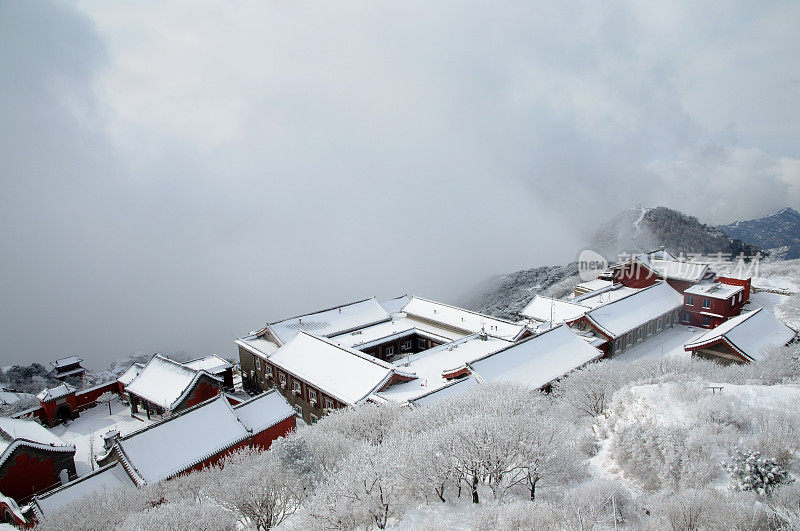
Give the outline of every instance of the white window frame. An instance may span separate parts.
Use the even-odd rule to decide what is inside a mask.
[[[285,374],[279,373],[279,380],[281,385],[285,387],[287,383],[287,377]]]
[[[292,391],[299,395],[300,394],[302,393],[302,383],[296,380],[293,380],[293,384]]]
[[[419,350],[420,349],[423,350],[427,348],[427,340],[422,338],[418,338],[418,342],[417,340]]]
[[[628,347],[632,346],[633,342],[633,333],[630,333],[626,335],[625,342],[625,346]]]
[[[661,317],[657,319],[656,324],[656,330],[657,332],[662,330],[663,326],[663,317]]]
[[[259,359],[256,359],[255,362],[256,366],[256,370],[260,372],[262,370],[261,363]]]
[[[711,300],[709,299],[703,299],[702,304],[702,308],[705,309],[710,309],[711,307]]]
[[[693,306],[694,304],[694,300],[693,296],[689,295],[688,297],[687,295],[686,305],[689,306]]]
[[[641,341],[643,338],[644,333],[642,327],[641,327],[637,329],[636,334],[636,339],[637,341]]]
[[[411,340],[407,340],[401,344],[401,351],[407,351],[412,349],[413,347],[413,343]]]
[[[652,321],[647,324],[647,335],[648,337],[652,335],[653,335],[654,326]]]
[[[273,370],[271,366],[267,364],[265,364],[265,371],[268,377],[273,377]]]
[[[615,352],[619,353],[620,352],[622,351],[623,345],[623,340],[621,339],[617,339],[619,340],[615,341]]]
[[[324,401],[325,407],[325,409],[329,409],[333,410],[334,409],[334,405],[333,401],[329,398],[326,397]]]
[[[309,402],[314,403],[318,402],[317,401],[317,394],[316,390],[312,389],[309,389],[308,392]]]
[[[386,346],[384,352],[385,356],[390,356],[394,355],[394,352],[395,348],[392,344],[392,346]]]

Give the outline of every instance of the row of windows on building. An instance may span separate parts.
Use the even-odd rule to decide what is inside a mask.
[[[315,406],[319,403],[319,396],[316,390],[309,387],[307,387],[308,394],[307,398],[308,402]],[[302,396],[302,384],[299,380],[292,379],[292,392],[298,396]],[[281,388],[286,388],[288,384],[288,378],[286,374],[278,372],[278,382]],[[323,405],[324,409],[331,410],[335,409],[335,403],[332,399],[323,396]],[[273,367],[265,363],[265,372],[268,379],[274,380]],[[257,357],[255,361],[257,371],[261,372],[262,368],[261,361]]]
[[[672,324],[678,324],[678,312],[665,315],[640,327],[634,331],[632,331],[623,338],[616,340],[615,345],[615,352],[619,353],[625,348],[630,348],[635,342],[637,343],[658,333]]]
[[[741,302],[743,297],[743,293],[739,291],[738,298],[734,295],[731,299],[731,306],[734,306],[736,302]],[[702,301],[702,308],[707,309],[711,309],[711,300],[705,297]],[[694,297],[690,295],[687,295],[686,300],[686,306],[694,306]]]

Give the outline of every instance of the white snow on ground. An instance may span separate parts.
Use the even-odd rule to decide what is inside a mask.
[[[108,414],[108,404],[99,404],[95,407],[82,411],[78,418],[66,424],[62,424],[52,428],[52,432],[66,442],[76,447],[75,462],[77,475],[81,476],[92,471],[90,456],[90,439],[94,438],[94,452],[96,456],[104,453],[102,436],[110,430],[118,430],[122,436],[156,422],[145,419],[146,417],[135,418],[131,416],[129,406],[122,403],[118,398],[114,398],[111,403],[112,415]]]
[[[683,347],[688,342],[704,334],[708,330],[698,327],[693,327],[681,325],[675,325],[673,328],[667,329],[650,339],[612,358],[621,361],[630,361],[641,359],[658,358],[664,356],[690,357],[690,353],[686,352]]]
[[[779,260],[765,260],[760,262],[758,267],[757,276],[754,268],[752,272],[753,276],[752,282],[752,286],[758,289],[774,290],[789,293],[800,293],[800,259],[787,261]]]

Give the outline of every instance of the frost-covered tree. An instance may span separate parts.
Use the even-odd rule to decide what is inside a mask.
[[[108,411],[110,416],[112,414],[111,403],[117,398],[116,394],[110,392],[106,392],[97,397],[96,402],[102,406],[107,406]]]
[[[519,445],[518,452],[514,457],[516,465],[510,476],[510,485],[524,485],[529,493],[531,501],[535,500],[537,486],[542,482],[562,483],[573,479],[581,473],[583,459],[577,447],[576,430],[551,410],[544,410],[529,418],[515,419],[509,429],[519,432]]]
[[[742,491],[752,491],[762,496],[769,495],[777,485],[789,480],[788,472],[778,464],[775,459],[764,456],[759,451],[751,451],[739,450],[732,456],[729,463],[723,463],[723,466],[733,479],[735,488]]]
[[[309,515],[326,526],[335,528],[363,526],[375,526],[380,529],[385,529],[390,518],[399,514],[407,500],[407,493],[401,480],[399,454],[405,450],[405,442],[400,440],[385,441],[380,445],[362,443],[345,459],[320,490],[308,509]]]
[[[300,480],[285,469],[273,453],[268,451],[264,452],[251,449],[243,449],[227,456],[220,467],[211,468],[205,472],[204,483],[201,487],[201,494],[206,497],[212,499],[215,503],[237,515],[241,521],[260,530],[270,529],[278,525],[288,516],[292,514],[300,507],[305,494]]]

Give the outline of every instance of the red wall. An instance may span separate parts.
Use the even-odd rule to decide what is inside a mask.
[[[278,438],[286,435],[295,429],[295,417],[293,416],[251,437],[251,445],[260,449],[265,450],[269,448],[274,440]]]
[[[55,471],[54,458],[49,457],[41,461],[27,453],[22,453],[15,458],[15,462],[8,467],[6,475],[0,478],[0,492],[18,502],[26,500],[34,494],[61,483]]]
[[[79,391],[75,393],[78,408],[83,409],[93,406],[97,398],[101,395],[107,392],[115,393],[119,393],[119,387],[117,382],[111,382],[82,391]]]
[[[194,389],[190,394],[188,398],[184,403],[182,407],[187,408],[214,397],[220,392],[220,387],[214,385],[203,379],[200,379]]]
[[[650,270],[635,262],[630,265],[618,268],[614,270],[614,277],[615,281],[623,284],[624,286],[634,288],[644,288],[652,285],[660,278]]]

